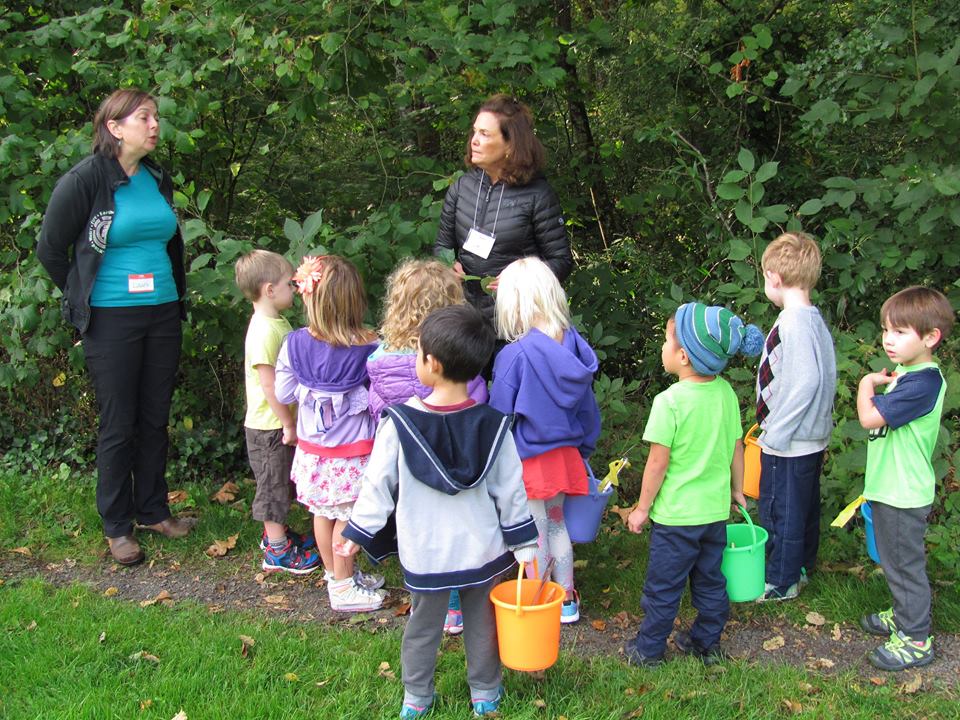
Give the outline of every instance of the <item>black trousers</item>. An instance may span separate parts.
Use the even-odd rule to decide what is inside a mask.
[[[93,381],[99,412],[99,430],[97,450],[98,481],[96,495],[97,507],[107,537],[118,537],[132,533],[134,519],[142,524],[155,524],[170,517],[165,474],[168,445],[167,425],[181,350],[182,334],[179,302],[162,305],[112,308],[95,307],[82,343],[87,366]]]

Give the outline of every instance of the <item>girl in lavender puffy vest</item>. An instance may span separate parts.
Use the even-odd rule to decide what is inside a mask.
[[[436,260],[407,259],[396,268],[387,280],[387,292],[384,305],[380,344],[367,360],[367,369],[370,379],[368,400],[370,413],[376,423],[387,406],[404,403],[415,395],[420,398],[426,397],[433,390],[418,381],[415,368],[417,344],[420,324],[431,312],[439,308],[465,303],[461,280],[452,269]],[[458,592],[454,590],[451,594],[450,605],[444,628],[445,632],[456,635],[462,632],[463,624]],[[485,403],[488,398],[486,383],[480,375],[468,384],[469,397],[478,403]]]

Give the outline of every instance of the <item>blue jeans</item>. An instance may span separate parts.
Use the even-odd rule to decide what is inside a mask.
[[[815,566],[819,543],[820,519],[820,481],[824,452],[795,457],[780,457],[761,452],[761,468],[759,510],[761,523],[768,533],[766,572],[766,582],[778,588],[785,588],[799,581],[801,566],[810,572]]]
[[[636,639],[636,647],[639,653],[648,658],[663,656],[667,637],[672,631],[683,592],[689,579],[692,602],[698,613],[689,634],[696,647],[706,651],[718,642],[729,615],[729,600],[726,589],[726,580],[721,571],[722,554],[726,544],[725,522],[721,521],[704,525],[688,526],[668,526],[651,522],[648,566],[641,604],[645,615]]]

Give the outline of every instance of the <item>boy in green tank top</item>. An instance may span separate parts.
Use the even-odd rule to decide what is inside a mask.
[[[885,370],[864,376],[858,386],[857,407],[860,424],[870,431],[863,496],[870,502],[878,554],[893,601],[893,607],[861,618],[860,625],[868,633],[890,638],[868,655],[869,662],[880,669],[893,671],[926,665],[934,659],[931,631],[931,594],[927,577],[924,538],[929,513],[934,499],[936,479],[932,465],[932,456],[938,434],[946,384],[932,354],[954,325],[954,311],[945,297],[934,289],[913,286],[891,296],[880,309],[883,349],[896,366],[892,373]]]
[[[662,662],[667,639],[673,629],[683,591],[689,581],[693,604],[699,612],[689,631],[674,633],[674,644],[680,652],[693,655],[710,665],[723,657],[718,643],[729,614],[729,600],[721,565],[731,500],[745,506],[742,490],[743,464],[742,432],[738,400],[730,384],[719,375],[734,354],[758,355],[763,345],[763,335],[754,325],[746,325],[726,308],[686,302],[668,322],[661,357],[665,371],[677,376],[678,381],[655,397],[642,439],[651,443],[638,502],[628,518],[628,528],[637,534],[650,521],[649,559],[641,603],[645,616],[636,638],[624,645],[626,661],[638,666],[656,666]]]

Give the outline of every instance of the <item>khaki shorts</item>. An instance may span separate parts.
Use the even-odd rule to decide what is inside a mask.
[[[282,430],[261,430],[245,428],[245,433],[249,462],[256,481],[256,492],[252,507],[252,517],[256,520],[285,524],[294,494],[294,489],[290,475],[295,448],[282,444]]]

